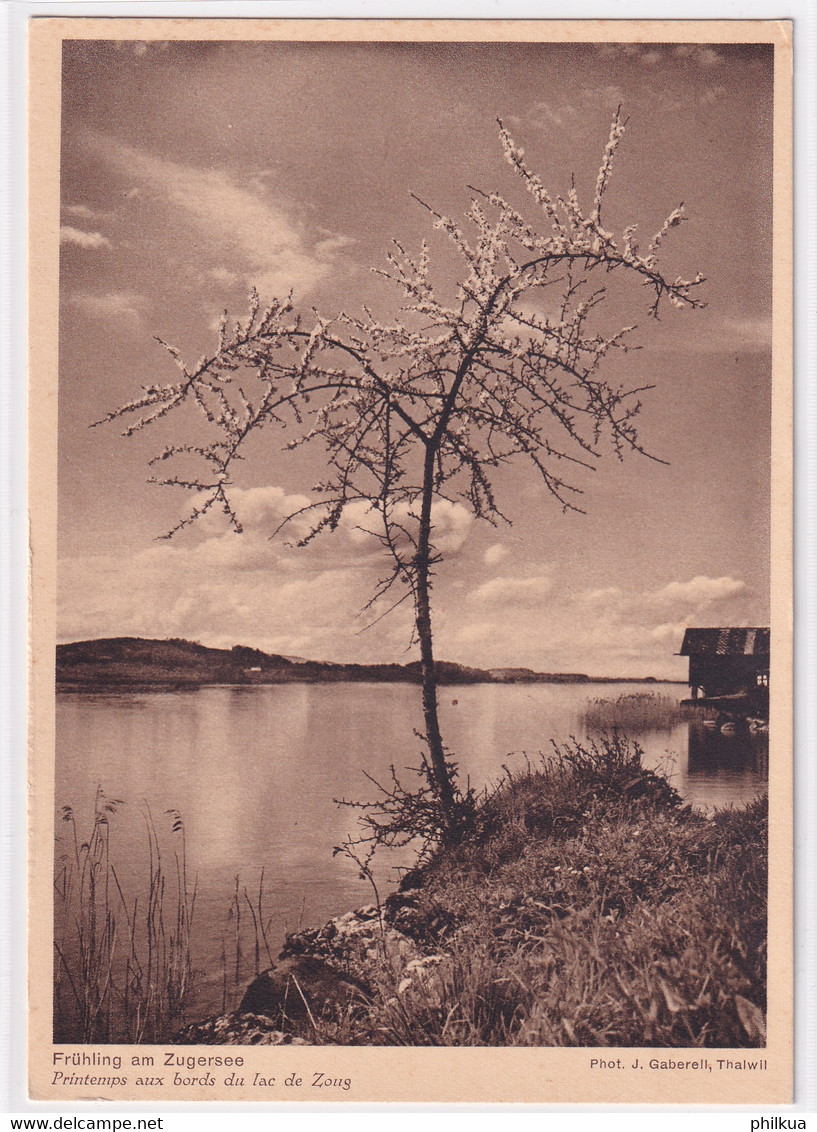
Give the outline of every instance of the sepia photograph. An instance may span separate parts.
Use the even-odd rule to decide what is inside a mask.
[[[31,473],[43,501],[34,555],[33,895],[42,928],[32,940],[32,1082],[49,1099],[559,1100],[787,1097],[791,1088],[791,868],[790,379],[785,142],[790,57],[784,24],[508,24],[45,19],[33,37],[43,131],[31,174],[44,212],[32,217],[49,309],[32,304],[36,397]],[[520,1058],[516,1085],[488,1056],[500,1047]],[[398,1081],[396,1066],[423,1064],[435,1083]],[[285,1071],[303,1065],[303,1087],[283,1095]],[[453,1069],[452,1047],[479,1058]]]

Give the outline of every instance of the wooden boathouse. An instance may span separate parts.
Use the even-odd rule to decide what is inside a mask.
[[[768,719],[770,650],[770,632],[768,628],[690,628],[686,629],[679,655],[689,657],[689,682],[692,698],[683,702],[727,710],[742,711]]]

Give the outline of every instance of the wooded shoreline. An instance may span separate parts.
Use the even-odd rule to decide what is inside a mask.
[[[364,664],[333,663],[269,654],[246,646],[218,649],[180,639],[162,640],[120,637],[59,644],[56,650],[56,682],[59,690],[84,692],[120,690],[141,691],[162,690],[181,691],[206,686],[244,686],[301,683],[398,683],[421,684],[420,662]],[[581,673],[538,672],[524,667],[475,668],[448,661],[437,661],[437,678],[440,685],[509,684],[684,683],[650,677],[596,677]]]

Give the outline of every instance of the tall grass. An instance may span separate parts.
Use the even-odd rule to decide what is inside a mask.
[[[111,1042],[146,1043],[169,1040],[184,1022],[191,1003],[200,997],[209,973],[196,970],[194,963],[194,915],[197,891],[188,874],[187,846],[183,818],[177,810],[165,810],[158,827],[148,804],[141,804],[143,840],[130,851],[145,863],[126,884],[119,874],[112,851],[111,824],[125,802],[107,795],[98,787],[87,837],[81,833],[73,807],[66,805],[61,810],[63,833],[55,878],[55,919],[54,1040],[64,1042]],[[238,875],[221,931],[221,1009],[226,1013],[243,993],[249,980],[274,962],[264,868],[252,892]]]
[[[190,946],[196,893],[188,878],[184,823],[178,811],[168,810],[173,860],[168,868],[150,807],[143,805],[142,813],[147,843],[147,880],[143,896],[126,897],[111,856],[110,821],[124,801],[106,796],[100,786],[96,794],[90,832],[85,839],[80,833],[72,806],[64,806],[60,814],[67,830],[56,873],[54,1041],[109,1042],[150,1042],[166,1037],[170,1027],[183,1016],[190,989],[192,967]]]
[[[247,885],[242,883],[240,876],[236,876],[233,894],[227,911],[225,928],[221,936],[221,1009],[224,1014],[231,1008],[233,999],[244,991],[247,982],[274,964],[275,960],[270,943],[273,916],[266,911],[265,906],[268,896],[265,886],[265,871],[262,867],[259,877],[258,889],[250,894]]]

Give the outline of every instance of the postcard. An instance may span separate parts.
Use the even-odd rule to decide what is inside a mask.
[[[30,430],[31,534],[29,1092],[36,1101],[785,1104],[792,1096],[792,28],[787,22],[72,18],[30,20]]]

